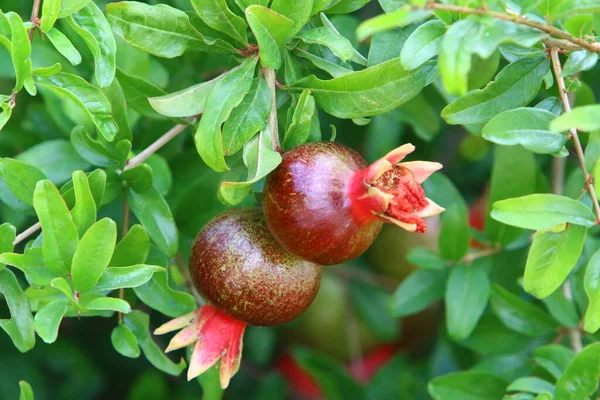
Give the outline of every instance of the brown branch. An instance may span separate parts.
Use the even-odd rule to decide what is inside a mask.
[[[276,88],[276,73],[274,69],[270,68],[262,67],[263,74],[271,92],[272,100],[271,108],[268,120],[268,125],[271,132],[271,139],[272,147],[274,151],[281,152],[281,148],[279,136],[277,113]]]
[[[600,53],[600,44],[588,42],[580,38],[574,36],[551,25],[537,22],[529,20],[520,15],[514,15],[491,11],[488,9],[478,9],[448,4],[442,4],[431,2],[422,7],[415,7],[415,9],[423,9],[449,11],[468,14],[487,15],[494,18],[508,21],[531,27],[537,29],[557,38],[564,40],[578,46],[591,52]],[[561,47],[564,49],[571,50],[575,48],[571,48]]]
[[[29,36],[29,41],[32,42],[33,40],[34,34],[37,29],[39,25],[39,11],[41,3],[41,0],[34,0],[32,8],[32,14],[31,12],[30,22],[35,26],[29,31],[28,38]]]
[[[569,134],[573,141],[576,155],[581,169],[584,175],[585,185],[590,196],[596,216],[597,222],[600,221],[600,206],[594,188],[593,179],[586,167],[584,153],[578,134],[577,129],[572,129]],[[554,74],[556,79],[560,97],[565,113],[571,112],[571,107],[564,79],[562,75],[562,68],[559,57],[559,48],[551,48],[550,53]]]
[[[553,68],[565,113],[571,110],[569,97],[565,88],[564,78],[562,76],[562,68],[559,57],[559,48],[553,47],[550,52]],[[583,151],[578,137],[577,130],[573,129],[570,133],[574,141],[576,151],[581,167],[583,171],[590,196],[593,195],[594,207],[598,218],[600,218],[600,211],[593,186],[590,181],[589,174],[586,169]],[[564,180],[566,161],[564,158],[554,157],[552,164],[552,191],[556,194],[562,195],[564,191]],[[579,352],[583,349],[581,333],[578,328],[568,328],[567,331],[572,348],[575,352]],[[573,300],[571,284],[569,280],[565,280],[562,286],[562,289],[566,299],[572,303]]]

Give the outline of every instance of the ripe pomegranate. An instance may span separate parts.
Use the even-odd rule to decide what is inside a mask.
[[[221,359],[220,371],[221,387],[226,388],[230,379],[238,370],[241,357],[242,337],[247,324],[264,326],[281,324],[289,321],[304,311],[312,302],[318,291],[321,273],[319,266],[299,258],[285,251],[270,234],[260,210],[256,208],[227,210],[208,222],[196,237],[190,255],[190,271],[194,285],[209,303],[189,314],[172,320],[156,330],[154,334],[161,334],[175,330],[182,329],[171,341],[166,351],[176,350],[196,342],[188,371],[188,380],[196,377]]]
[[[358,153],[340,144],[329,142],[315,142],[302,145],[284,153],[282,163],[267,178],[264,190],[263,209],[267,223],[273,235],[285,249],[302,258],[323,265],[338,264],[359,256],[370,246],[380,230],[383,222],[391,222],[409,231],[425,233],[427,228],[423,218],[441,213],[443,209],[425,196],[420,184],[434,172],[442,167],[440,163],[419,161],[401,163],[405,156],[414,151],[414,145],[405,144],[369,166]]]

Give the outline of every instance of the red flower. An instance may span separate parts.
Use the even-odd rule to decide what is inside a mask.
[[[427,226],[423,218],[441,213],[444,209],[426,197],[421,185],[432,173],[442,168],[440,163],[423,161],[401,162],[407,155],[414,151],[415,147],[411,144],[406,144],[389,153],[368,167],[355,173],[352,178],[349,194],[353,215],[356,220],[366,222],[376,219],[386,222],[391,222],[410,232],[426,233]]]

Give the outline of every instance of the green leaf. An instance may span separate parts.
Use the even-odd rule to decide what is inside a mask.
[[[66,313],[68,301],[65,298],[60,300],[55,300],[47,304],[36,313],[34,320],[35,330],[45,343],[53,343],[57,340],[59,326],[65,313]]]
[[[113,117],[118,127],[118,132],[114,140],[117,144],[124,140],[132,141],[133,137],[128,119],[128,109],[127,104],[123,90],[117,78],[115,78],[109,87],[103,89],[103,92],[111,104]]]
[[[173,363],[162,351],[152,339],[149,332],[149,316],[141,311],[135,310],[124,316],[124,323],[133,332],[137,339],[140,347],[143,353],[150,363],[158,369],[170,375],[177,376],[185,369],[186,364],[183,358],[179,364]]]
[[[420,22],[432,14],[428,11],[417,10],[419,11],[413,11],[409,5],[406,6],[388,14],[383,14],[365,21],[361,23],[357,29],[356,34],[359,41],[362,41],[376,33],[392,29],[406,26],[416,22]]]
[[[282,158],[280,153],[272,149],[272,144],[268,127],[256,137],[247,143],[244,149],[244,162],[248,169],[248,177],[246,181],[240,182],[222,182],[219,189],[219,195],[227,204],[236,205],[243,201],[246,196],[249,192],[253,184],[266,176],[278,166],[281,162]]]
[[[308,60],[316,67],[326,72],[330,75],[335,78],[351,73],[354,70],[348,69],[323,58],[317,56],[311,53],[301,49],[295,48],[293,52],[298,57],[303,58]],[[300,79],[293,79],[292,84],[299,80]]]
[[[559,232],[549,231],[540,231],[536,232],[527,260],[524,276],[524,289],[539,298],[543,298],[548,296],[562,285],[570,272],[574,267],[581,254],[588,228],[576,225],[568,225],[565,229]]]
[[[91,0],[61,0],[60,11],[58,17],[63,18],[79,10],[87,5]]]
[[[475,263],[471,265],[460,264],[452,268],[446,288],[445,298],[446,310],[446,321],[448,332],[451,338],[458,341],[467,338],[474,330],[486,307],[490,296],[491,290],[490,280],[483,264]]]
[[[436,301],[443,298],[448,275],[446,270],[439,271],[433,270],[416,270],[405,279],[398,287],[390,299],[389,306],[391,314],[396,317],[401,317],[417,313]]]
[[[54,279],[50,282],[50,286],[58,290],[63,294],[74,304],[79,303],[75,300],[73,288],[70,283],[71,281],[66,279],[62,277],[59,277]]]
[[[194,29],[187,14],[184,12],[165,4],[150,5],[132,1],[124,1],[116,3],[111,3],[106,6],[107,19],[115,33],[136,49],[162,58],[172,58],[180,56],[188,50],[194,50],[198,49],[215,51],[209,46],[209,41],[204,38],[202,34]]]
[[[258,43],[260,60],[261,65],[266,68],[279,69],[282,63],[282,54],[283,48],[289,38],[294,27],[294,21],[268,8],[257,5],[253,5],[246,8],[245,13],[248,23]]]
[[[306,89],[301,94],[298,99],[292,115],[291,121],[285,133],[283,143],[283,147],[288,150],[292,148],[305,143],[309,140],[312,126],[312,120],[316,112],[316,106],[314,98],[311,94],[310,90]]]
[[[197,306],[196,302],[193,296],[185,292],[175,291],[169,286],[168,282],[167,269],[161,268],[155,272],[154,277],[146,283],[133,289],[140,300],[150,307],[170,317],[177,317],[193,311]]]
[[[34,395],[33,390],[31,386],[28,382],[24,381],[19,381],[20,393],[19,400],[34,400]]]
[[[348,39],[329,28],[329,27],[324,26],[301,31],[296,37],[308,44],[318,44],[329,48],[335,56],[344,61],[348,61],[353,55],[354,49],[351,43]]]
[[[321,80],[314,76],[306,77],[292,84],[290,88],[301,89],[310,89],[318,104],[328,113],[339,118],[360,118],[384,113],[408,101],[417,95],[425,85],[425,79],[424,72],[420,69],[413,72],[407,72],[401,66],[397,58],[357,72],[353,72],[340,77],[325,81]]]
[[[556,399],[575,400],[584,399],[596,392],[600,375],[600,343],[595,343],[585,347],[571,362],[568,366],[564,374],[556,383]]]
[[[244,46],[247,44],[246,27],[246,23],[244,19],[234,14],[228,7],[226,0],[191,0],[191,4],[198,15],[204,22],[208,26],[220,32],[225,34]]]
[[[560,379],[570,362],[574,358],[575,354],[572,350],[560,345],[554,344],[537,347],[533,352],[533,358],[535,362],[541,366],[556,379]]]
[[[575,303],[572,299],[567,298],[562,290],[557,290],[543,300],[543,301],[551,315],[563,326],[576,328],[579,324],[580,320]]]
[[[137,339],[133,332],[127,325],[123,324],[119,324],[113,330],[111,334],[111,341],[116,351],[120,354],[126,357],[131,358],[136,358],[140,356],[141,352]]]
[[[411,248],[406,256],[406,261],[419,267],[419,268],[428,269],[441,270],[445,268],[444,260],[433,250],[428,248],[422,247],[415,247]]]
[[[82,37],[94,57],[95,71],[95,77],[100,87],[105,87],[109,86],[114,78],[116,69],[116,43],[110,26],[104,15],[98,6],[91,0],[87,5],[68,17],[68,21],[70,25],[77,34]]]
[[[303,28],[306,23],[313,12],[312,12],[314,0],[273,0],[270,8],[274,11],[286,17],[294,22],[294,24],[289,34],[290,37],[294,35]],[[268,6],[268,1],[264,1],[261,3],[255,3],[265,7]]]
[[[272,97],[266,79],[259,77],[254,79],[252,86],[240,104],[232,110],[230,115],[224,123],[222,133],[223,137],[224,155],[230,155],[235,153],[239,150],[258,132],[265,128],[267,119],[271,108],[271,103]]]
[[[2,129],[6,124],[10,118],[12,114],[12,109],[9,104],[5,102],[1,102],[0,105],[1,110],[2,108],[2,112],[0,114],[0,132]]]
[[[8,334],[16,348],[21,352],[25,352],[32,349],[35,344],[34,320],[30,310],[29,302],[25,294],[21,288],[15,276],[10,270],[5,268],[0,271],[0,294],[2,294],[10,311],[11,319],[0,319],[0,327]]]
[[[59,73],[49,77],[35,76],[36,83],[57,92],[65,95],[73,100],[83,108],[103,137],[109,141],[113,140],[118,131],[118,127],[115,122],[111,114],[112,110],[109,101],[99,89],[93,86],[78,76],[65,73]]]
[[[89,295],[84,294],[81,298],[80,302],[84,312],[89,311],[115,311],[124,314],[131,313],[132,309],[128,302],[120,298],[106,297],[94,295],[89,296]]]
[[[189,117],[204,113],[207,99],[216,84],[228,75],[239,69],[239,66],[226,72],[211,80],[194,85],[176,92],[161,96],[149,98],[148,101],[154,110],[163,115],[170,117]]]
[[[408,38],[404,44],[400,53],[400,59],[401,63],[405,69],[410,70],[416,69],[422,65],[427,61],[438,54],[444,33],[446,32],[446,25],[442,22],[438,20],[431,20],[419,26]]]
[[[55,28],[52,28],[46,32],[46,36],[60,54],[62,54],[71,64],[75,66],[80,64],[82,60],[81,56],[78,50],[74,47],[72,43],[62,32]]]
[[[217,171],[222,171],[229,170],[224,159],[223,139],[221,127],[224,121],[228,119],[233,109],[239,105],[243,100],[245,95],[250,91],[257,62],[257,58],[253,57],[246,59],[239,68],[229,74],[215,85],[206,102],[206,109],[211,111],[203,114],[194,137],[197,149],[204,162],[210,167]]]
[[[378,286],[357,281],[351,281],[349,285],[352,302],[355,308],[357,315],[372,331],[377,338],[384,341],[390,341],[395,339],[398,335],[400,331],[400,327],[395,318],[390,315],[387,308],[390,295],[383,290]]]
[[[150,82],[138,77],[126,74],[121,69],[117,69],[117,77],[127,101],[127,105],[139,113],[147,117],[159,119],[164,119],[161,115],[154,111],[150,104],[148,99],[152,97],[162,96],[166,94],[164,90]]]
[[[10,189],[19,200],[28,205],[33,205],[33,196],[35,188],[37,182],[47,178],[40,170],[35,167],[19,161],[9,158],[5,158],[1,160],[0,165],[2,176]]]
[[[74,287],[78,292],[86,292],[92,289],[96,284],[106,269],[111,258],[115,247],[117,231],[115,222],[108,218],[104,218],[91,226],[81,239],[73,258],[71,274]]]
[[[492,289],[491,302],[492,308],[496,314],[505,325],[515,331],[530,336],[536,337],[550,335],[556,333],[557,325],[555,321],[541,308],[524,300],[500,286],[495,284]]]
[[[29,41],[27,32],[20,16],[13,12],[9,12],[4,15],[9,22],[12,33],[10,53],[16,77],[16,83],[13,92],[18,92],[24,87],[31,96],[36,95],[36,90],[32,76],[32,66],[30,57],[31,53],[31,45]]]
[[[93,165],[104,167],[116,166],[118,163],[111,153],[99,142],[91,138],[82,126],[76,126],[71,133],[71,143],[78,154],[84,159]]]
[[[471,68],[471,56],[475,47],[483,33],[484,27],[477,19],[465,19],[452,24],[444,36],[441,45],[439,59],[440,74],[447,93],[454,95],[464,95],[468,90],[468,74]]]
[[[97,206],[94,200],[86,174],[82,171],[75,171],[73,174],[73,181],[75,197],[75,204],[71,212],[72,218],[80,237],[82,237],[85,233],[96,221],[96,212]]]
[[[470,240],[470,234],[468,210],[464,200],[459,201],[446,208],[441,218],[442,223],[439,240],[440,254],[444,260],[456,261],[460,260],[468,251]]]
[[[568,138],[564,135],[551,132],[549,129],[550,122],[555,119],[556,115],[543,109],[537,108],[528,108],[524,107],[506,111],[492,118],[484,127],[482,131],[482,136],[486,139],[495,143],[503,145],[515,145],[519,144],[531,151],[542,154],[551,154],[557,152],[564,146]]]
[[[497,49],[502,43],[513,43],[522,48],[530,48],[537,44],[543,39],[549,36],[548,34],[533,28],[509,21],[497,19],[491,21],[485,21],[485,29],[483,34],[473,50],[483,59],[488,59]]]
[[[562,132],[577,128],[577,129],[585,131],[592,131],[600,129],[600,120],[597,118],[600,113],[600,105],[585,105],[587,106],[576,107],[568,113],[563,114],[550,123],[550,130],[553,132]]]
[[[59,12],[61,4],[61,0],[45,0],[42,4],[42,14],[40,22],[40,28],[42,32],[46,33],[51,30],[58,17]]]
[[[502,399],[507,385],[505,381],[494,375],[488,372],[470,371],[464,372],[457,372],[438,377],[429,382],[428,389],[430,395],[436,400],[493,400]]]
[[[141,164],[133,168],[126,170],[121,174],[121,178],[125,181],[129,183],[131,189],[138,193],[144,193],[154,186],[153,185],[152,168],[145,164]]]
[[[526,195],[535,191],[537,179],[537,170],[536,161],[531,153],[520,146],[495,146],[494,161],[492,172],[490,191],[488,202],[488,208],[491,209],[494,203],[498,200]],[[518,238],[523,233],[520,229],[504,225],[491,218],[489,210],[486,214],[485,231],[496,244],[506,245]],[[515,176],[519,176],[519,179],[514,179]]]
[[[124,267],[137,264],[141,264],[145,262],[150,249],[150,243],[148,234],[142,225],[134,224],[129,230],[123,239],[117,244],[111,260],[108,265],[116,267]]]
[[[358,10],[365,6],[371,0],[334,0],[328,5],[326,9],[327,13],[336,14],[348,14]]]
[[[9,253],[13,251],[14,247],[13,243],[16,237],[16,228],[12,225],[8,223],[4,223],[0,225],[0,258],[3,253]],[[6,262],[3,264],[0,260],[0,271],[5,267]]]
[[[563,77],[567,77],[575,74],[582,71],[586,71],[591,69],[597,64],[598,58],[598,53],[591,53],[586,50],[578,50],[570,53],[568,58],[563,68],[562,75]]]
[[[31,248],[26,248],[24,254],[5,252],[0,255],[0,262],[13,266],[23,272],[27,280],[30,284],[42,286],[48,286],[52,280],[57,276],[45,267],[44,261],[42,255],[42,248]],[[0,228],[5,225],[4,223]]]
[[[33,204],[39,219],[44,237],[42,247],[43,257],[47,268],[55,274],[61,276],[65,276],[71,269],[71,263],[78,244],[78,234],[69,211],[57,188],[48,180],[44,180],[37,183],[34,193],[33,200]]]
[[[519,378],[511,383],[506,390],[509,391],[519,391],[532,393],[537,394],[544,392],[554,392],[554,385],[546,380],[537,377],[531,376],[525,377]]]
[[[474,124],[486,122],[501,112],[524,106],[534,99],[540,88],[542,80],[548,71],[549,61],[545,58],[524,58],[510,64],[499,73],[494,81],[487,85],[484,89],[472,91],[458,98],[443,109],[442,116],[449,124]]]
[[[158,266],[142,264],[135,265],[112,267],[108,267],[104,272],[93,289],[94,292],[109,291],[124,288],[132,288],[140,286],[144,284],[150,280],[155,272],[163,270],[163,268]]]
[[[104,193],[106,188],[107,176],[104,170],[98,169],[91,173],[87,174],[88,182],[97,211],[103,203]],[[68,207],[71,208],[75,205],[75,193],[72,180],[61,187],[61,193]]]
[[[177,229],[169,206],[161,194],[154,188],[140,194],[132,190],[128,190],[128,197],[132,211],[147,231],[150,237],[164,254],[170,257],[174,255],[178,249],[178,238]]]
[[[592,211],[579,201],[563,196],[552,194],[533,194],[531,195],[498,201],[494,203],[491,215],[494,219],[506,224],[526,229],[539,230],[549,229],[559,224],[568,223],[579,225],[587,227],[591,227],[595,225],[595,218]]]
[[[349,376],[341,362],[331,359],[327,357],[303,348],[297,348],[292,351],[294,358],[302,370],[307,371],[311,377],[315,380],[319,387],[328,400],[340,400],[352,398],[363,399],[363,388]]]
[[[600,329],[600,313],[598,312],[600,309],[600,250],[594,253],[587,266],[584,278],[584,283],[585,291],[589,301],[584,320],[584,329],[588,332],[593,333]]]

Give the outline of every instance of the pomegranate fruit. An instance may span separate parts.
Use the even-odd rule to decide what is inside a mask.
[[[296,147],[284,154],[282,162],[267,178],[264,190],[263,209],[267,223],[273,235],[285,249],[302,258],[323,265],[333,265],[358,257],[369,247],[379,232],[383,222],[391,222],[411,232],[426,233],[425,217],[438,214],[444,210],[425,196],[420,184],[434,172],[442,167],[440,163],[419,161],[401,163],[404,157],[414,151],[414,145],[405,144],[369,166],[357,152],[340,144],[329,142],[313,142]]]
[[[230,378],[238,371],[241,355],[243,333],[247,324],[265,326],[285,323],[302,313],[312,302],[318,291],[321,274],[320,266],[299,258],[285,251],[271,235],[260,210],[256,208],[230,209],[218,215],[206,224],[196,237],[190,255],[190,272],[194,285],[209,303],[191,313],[168,322],[156,330],[155,335],[181,329],[172,339],[166,351],[178,349],[195,343],[188,371],[188,380],[199,375],[220,360],[221,387],[227,387]]]

